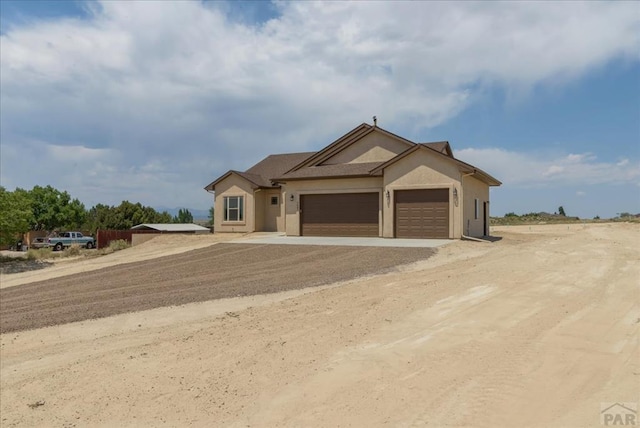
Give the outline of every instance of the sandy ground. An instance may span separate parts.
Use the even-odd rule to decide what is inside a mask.
[[[640,273],[640,226],[629,224],[602,224],[594,225],[501,227],[493,230],[504,239],[490,244],[459,242],[441,248],[436,256],[395,272],[333,286],[158,309],[0,336],[0,414],[2,426],[374,426],[572,427],[599,426],[601,402],[638,402],[640,395],[640,359],[638,344]]]
[[[163,256],[178,254],[196,249],[202,248],[248,235],[244,234],[233,234],[217,234],[195,235],[188,236],[167,234],[156,237],[142,244],[104,256],[82,260],[72,259],[55,259],[47,262],[53,264],[44,269],[8,274],[0,274],[0,289],[28,283],[47,280],[77,273],[89,272],[124,263],[131,263],[153,259]],[[21,254],[14,251],[13,254]]]

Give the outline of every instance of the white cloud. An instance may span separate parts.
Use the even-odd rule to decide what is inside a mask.
[[[480,149],[468,148],[456,151],[456,157],[476,165],[481,165],[483,170],[489,171],[506,185],[517,187],[564,186],[572,185],[631,184],[640,180],[640,161],[620,163],[600,161],[591,153],[557,156],[517,152],[494,148],[490,149]]]
[[[578,196],[585,196],[587,193],[584,191],[577,191],[576,194]]]
[[[14,160],[28,153],[24,140],[42,141],[56,156],[87,158],[96,165],[97,181],[90,185],[66,171],[46,177],[56,186],[73,185],[72,194],[94,194],[98,188],[121,199],[145,194],[145,203],[171,205],[167,200],[194,198],[204,205],[209,198],[201,188],[227,168],[244,168],[268,153],[307,150],[327,143],[334,137],[376,114],[384,128],[416,131],[442,123],[464,110],[485,85],[497,85],[516,92],[538,85],[578,76],[617,58],[640,59],[637,5],[631,2],[540,3],[402,2],[278,2],[279,16],[256,27],[229,18],[222,9],[195,2],[102,2],[94,6],[89,20],[70,19],[38,22],[28,26],[10,28],[0,39],[1,135],[3,153],[15,152]],[[544,164],[548,179],[576,175],[575,170],[595,162],[571,155],[559,163]],[[26,187],[35,183],[2,156],[2,181]]]

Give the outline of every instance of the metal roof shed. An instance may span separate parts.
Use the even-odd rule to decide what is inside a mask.
[[[165,223],[163,224],[140,224],[132,227],[131,230],[157,231],[161,233],[182,233],[203,234],[210,233],[210,229],[205,227],[194,224],[172,223]]]

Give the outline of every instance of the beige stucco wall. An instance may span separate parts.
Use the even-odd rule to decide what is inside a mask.
[[[300,195],[309,194],[350,193],[377,192],[382,203],[382,177],[367,177],[365,178],[331,179],[319,180],[293,181],[283,184],[283,198],[285,207],[285,231],[288,236],[300,236],[300,215],[299,211]],[[379,211],[380,219],[383,213]],[[293,194],[293,201],[290,199]],[[382,233],[381,227],[379,232]]]
[[[356,163],[379,162],[385,162],[409,148],[407,144],[389,136],[383,134],[374,130],[372,133],[368,134],[353,144],[322,163],[326,165],[335,164]]]
[[[215,186],[215,194],[214,205],[215,209],[214,230],[215,233],[224,232],[251,232],[255,231],[255,213],[254,192],[249,182],[236,175],[232,174]],[[244,220],[240,222],[223,222],[224,214],[224,196],[244,196]]]
[[[484,234],[484,225],[487,220],[484,216],[483,209],[483,204],[489,201],[489,186],[481,181],[472,176],[466,176],[462,178],[464,186],[463,189],[463,217],[462,226],[464,235],[475,237],[482,237]],[[475,199],[477,198],[479,202],[478,211],[478,219],[475,219]]]
[[[386,168],[384,172],[384,192],[385,196],[383,206],[383,237],[394,237],[394,191],[400,190],[445,188],[449,189],[450,210],[449,215],[450,222],[449,237],[453,239],[461,237],[461,205],[454,197],[454,187],[460,195],[460,173],[457,165],[443,157],[426,150],[418,150]],[[386,194],[389,190],[389,200],[387,201]]]

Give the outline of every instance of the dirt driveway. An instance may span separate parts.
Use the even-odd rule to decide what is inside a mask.
[[[253,244],[221,244],[180,254],[134,263],[122,264],[99,270],[71,275],[24,285],[0,289],[0,333],[25,330],[161,307],[224,298],[271,293],[322,285],[385,272],[399,265],[426,259],[434,254],[434,250],[426,248],[391,248],[303,246]]]
[[[457,242],[439,249],[435,256],[392,272],[347,282],[342,285],[168,307],[95,320],[0,335],[0,424],[4,426],[209,426],[254,427],[293,426],[574,427],[600,427],[602,404],[621,402],[637,408],[640,395],[640,358],[638,345],[640,270],[640,226],[635,224],[506,227],[496,230],[503,240],[490,244]]]

